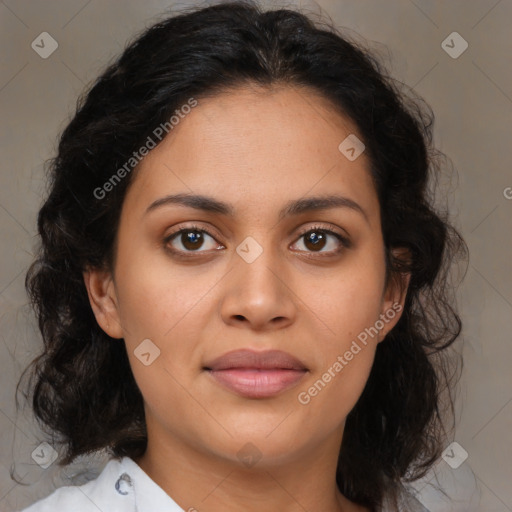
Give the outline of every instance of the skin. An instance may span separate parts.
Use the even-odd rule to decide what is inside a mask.
[[[369,161],[364,151],[354,162],[347,159],[337,147],[351,132],[362,139],[353,123],[312,91],[288,86],[265,89],[247,86],[202,100],[139,165],[124,201],[117,238],[116,258],[113,272],[90,269],[83,275],[98,323],[111,337],[124,339],[135,378],[144,398],[148,433],[148,450],[136,463],[185,510],[210,511],[365,511],[342,495],[336,486],[335,471],[346,417],[361,395],[374,359],[375,349],[400,318],[400,312],[306,405],[299,403],[297,393],[308,390],[350,347],[353,340],[395,304],[404,304],[408,275],[399,287],[393,280],[386,288],[384,251],[378,199],[369,172]],[[203,369],[205,362],[237,348],[285,350],[304,362],[309,370],[295,387],[271,398],[253,399],[242,397],[217,384]],[[343,195],[358,203],[365,213],[341,207],[306,212],[279,220],[278,213],[288,201],[325,194]],[[145,213],[154,200],[176,193],[208,195],[233,206],[233,217],[168,203]],[[214,237],[204,234],[203,245],[194,251],[184,246],[180,235],[166,243],[166,236],[192,225],[210,230]],[[299,231],[316,227],[332,229],[352,242],[346,248],[331,234],[317,250]],[[160,350],[160,356],[146,367],[133,352],[148,337]],[[250,235],[264,251],[249,264],[235,250]],[[242,463],[236,453],[249,442],[259,460],[250,467]],[[182,252],[182,259],[172,254],[166,246]]]

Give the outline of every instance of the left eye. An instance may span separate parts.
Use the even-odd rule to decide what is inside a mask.
[[[319,252],[336,253],[340,251],[345,247],[348,247],[348,241],[340,235],[330,230],[319,228],[313,228],[301,234],[299,241],[304,240],[303,244],[306,248],[306,251],[315,252]],[[331,242],[331,248],[324,251],[321,250],[329,245],[329,239],[334,239],[334,242]]]

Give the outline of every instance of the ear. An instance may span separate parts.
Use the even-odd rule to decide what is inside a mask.
[[[118,310],[118,304],[114,282],[110,271],[95,269],[89,269],[83,272],[83,276],[92,310],[99,325],[106,334],[113,338],[124,338]]]
[[[411,275],[410,273],[400,272],[391,275],[384,291],[380,319],[384,326],[379,330],[378,341],[379,343],[384,340],[386,336],[393,328],[399,320],[403,312],[406,297]],[[411,258],[409,250],[405,248],[392,248],[393,257],[405,262],[410,262]]]

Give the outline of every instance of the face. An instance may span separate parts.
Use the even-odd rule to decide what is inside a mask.
[[[362,139],[356,127],[322,98],[305,89],[282,87],[271,91],[248,88],[201,100],[141,163],[123,201],[113,273],[93,271],[84,274],[92,306],[101,327],[112,337],[124,338],[133,373],[144,398],[149,435],[190,446],[203,453],[236,461],[247,442],[269,463],[290,460],[326,444],[339,447],[346,417],[361,395],[373,362],[376,346],[399,320],[403,294],[385,283],[385,262],[378,201],[365,152],[350,161],[338,147],[351,133]],[[283,369],[289,359],[268,358],[269,368],[259,368],[246,362],[235,369],[210,368],[214,359],[241,348],[260,353],[270,350],[284,351],[301,367]],[[211,198],[207,203],[197,200],[183,204],[169,198],[178,194]],[[309,199],[335,197],[331,204]]]

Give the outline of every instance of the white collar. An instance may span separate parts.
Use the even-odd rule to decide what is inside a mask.
[[[116,501],[124,502],[123,511],[131,509],[130,512],[185,512],[182,508],[159,486],[129,457],[123,457],[120,461],[115,459],[108,462],[104,469],[97,480],[98,487],[101,489],[103,496],[109,492],[113,493]],[[129,502],[131,506],[127,506]]]

